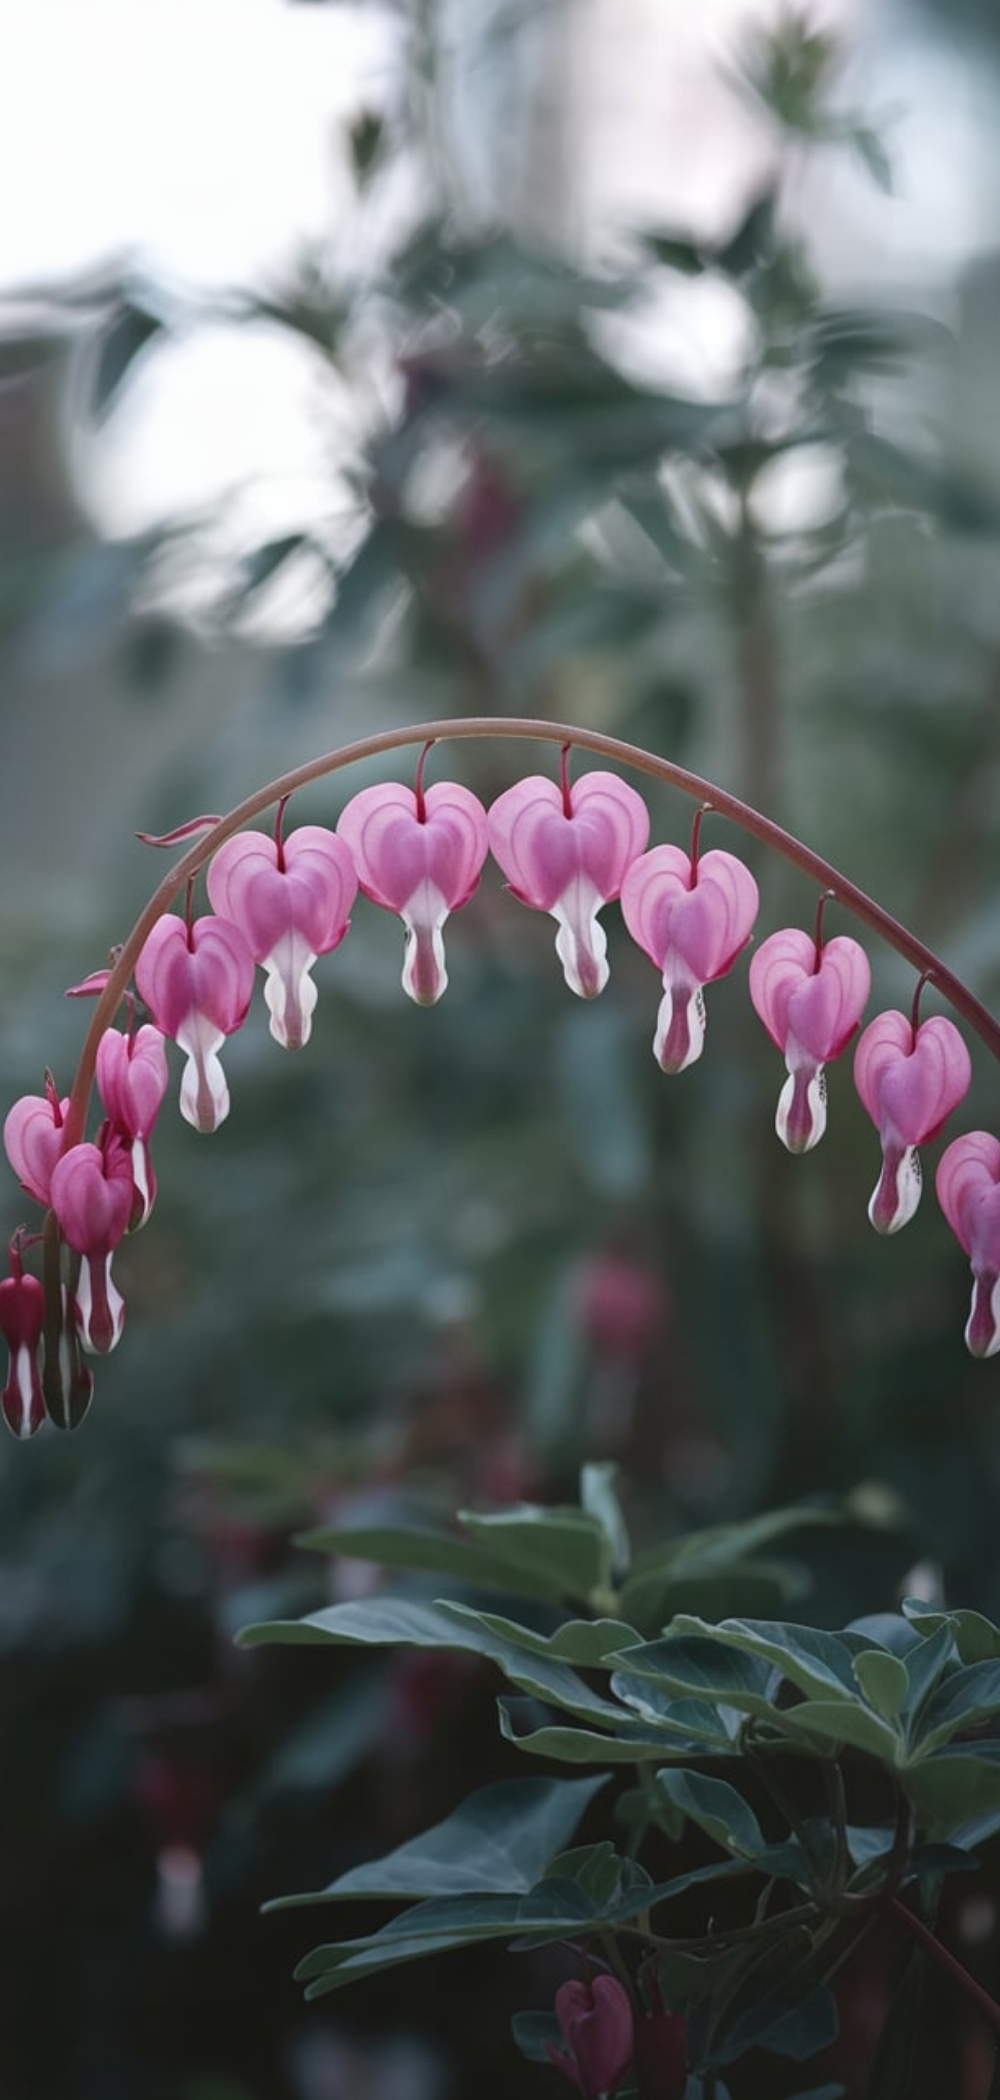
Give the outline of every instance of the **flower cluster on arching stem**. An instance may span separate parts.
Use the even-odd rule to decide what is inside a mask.
[[[367,787],[346,803],[334,830],[312,823],[284,835],[285,797],[271,834],[249,829],[227,837],[206,862],[209,912],[196,916],[189,882],[185,908],[156,918],[136,960],[133,991],[124,991],[125,1025],[106,1028],[97,1045],[95,1075],[104,1117],[90,1140],[78,1128],[50,1073],[41,1094],[22,1097],[6,1116],[3,1145],[24,1191],[49,1214],[44,1234],[56,1236],[58,1284],[47,1262],[45,1289],[24,1270],[25,1230],[15,1235],[0,1298],[0,1327],[12,1359],[1,1402],[9,1429],[30,1437],[47,1414],[60,1426],[75,1426],[88,1406],[93,1381],[79,1354],[108,1352],[120,1338],[125,1310],[112,1274],[112,1256],[125,1234],[146,1225],[157,1194],[150,1144],[169,1083],[166,1042],[183,1052],[180,1112],[199,1133],[218,1130],[231,1105],[220,1051],[246,1018],[259,965],[273,1038],[288,1050],[307,1044],[317,997],[312,968],[345,940],[357,892],[401,919],[405,933],[402,987],[419,1006],[433,1006],[447,986],[444,925],[472,896],[490,852],[518,901],[556,920],[555,948],[569,988],[584,1000],[599,996],[610,978],[602,907],[619,898],[625,925],[663,980],[652,1050],[664,1073],[682,1073],[701,1056],[706,1034],[705,987],[728,973],[751,940],[760,902],[755,878],[740,858],[722,849],[700,850],[703,809],[695,816],[690,848],[649,844],[649,814],[639,793],[612,772],[593,770],[571,782],[565,746],[558,781],[535,774],[514,784],[487,809],[470,789],[451,781],[423,787],[424,749],[412,787],[395,781]],[[825,1066],[843,1054],[859,1027],[871,986],[864,949],[850,936],[822,937],[823,898],[813,933],[784,927],[759,944],[748,971],[751,1002],[787,1067],[776,1114],[776,1132],[792,1154],[813,1149],[827,1125]],[[879,1135],[883,1162],[868,1212],[879,1233],[894,1233],[914,1215],[921,1193],[920,1148],[937,1136],[971,1084],[971,1059],[957,1027],[943,1016],[919,1019],[919,984],[911,1013],[882,1012],[857,1040],[853,1078]],[[1000,1141],[978,1131],[953,1141],[939,1163],[935,1185],[944,1214],[972,1263],[974,1295],[965,1340],[978,1357],[1000,1350]],[[101,992],[110,973],[98,972],[76,991]]]

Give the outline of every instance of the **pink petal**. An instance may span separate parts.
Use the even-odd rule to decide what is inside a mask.
[[[39,1356],[45,1317],[44,1291],[39,1280],[28,1274],[17,1274],[0,1281],[0,1328],[10,1352],[8,1377],[0,1398],[0,1406],[9,1430],[20,1439],[26,1439],[36,1432],[45,1416],[39,1365]]]
[[[582,997],[594,997],[607,983],[606,936],[596,917],[601,905],[617,896],[627,869],[647,844],[649,820],[645,805],[636,791],[612,774],[596,772],[583,775],[570,789],[571,814],[565,812],[560,786],[543,776],[532,776],[503,793],[492,805],[488,819],[491,850],[519,901],[549,912],[559,923],[556,946],[569,987]]]
[[[390,783],[364,790],[343,809],[337,831],[351,851],[363,891],[373,902],[402,916],[408,934],[403,974],[403,987],[419,1004],[432,1005],[447,987],[442,930],[449,913],[465,903],[476,886],[487,849],[487,815],[475,795],[457,783],[432,784],[424,796],[424,820],[418,818],[416,793],[406,785]]]
[[[25,1096],[15,1102],[4,1121],[3,1139],[7,1157],[22,1186],[35,1200],[47,1207],[49,1203],[52,1172],[61,1154],[64,1134],[63,1125],[69,1106],[69,1096],[57,1104],[47,1096]]]
[[[971,1260],[973,1273],[972,1303],[964,1337],[971,1354],[984,1359],[1000,1352],[1000,1142],[988,1133],[976,1131],[954,1140],[940,1158],[936,1179],[937,1195],[947,1220]]]
[[[179,1031],[193,1014],[203,1016],[224,1036],[236,1031],[244,1021],[252,992],[254,967],[249,947],[239,928],[225,918],[205,916],[193,922],[190,930],[181,918],[167,914],[154,925],[137,962],[135,976],[139,993],[152,1012],[157,1027],[174,1040],[180,1040]]]
[[[826,1127],[825,1063],[841,1054],[856,1027],[870,988],[870,970],[866,955],[857,942],[846,936],[837,936],[821,948],[818,961],[814,936],[790,927],[766,938],[751,960],[749,976],[750,998],[773,1042],[784,1052],[789,1075],[780,1093],[776,1117],[776,1132],[789,1150],[797,1155],[815,1147]]]
[[[52,1174],[51,1201],[64,1239],[77,1253],[103,1255],[115,1248],[128,1227],[132,1201],[131,1171],[120,1153],[109,1156],[95,1143],[84,1143],[71,1147],[59,1160]]]
[[[131,1038],[112,1028],[107,1030],[98,1043],[96,1063],[97,1084],[107,1114],[120,1134],[127,1138],[149,1138],[170,1080],[163,1036],[158,1029],[144,1024]]]
[[[295,933],[316,956],[332,951],[345,936],[359,881],[348,846],[333,832],[318,826],[303,826],[291,834],[282,842],[283,869],[277,865],[277,847],[272,836],[255,832],[242,833],[224,843],[209,865],[207,880],[208,895],[215,911],[240,927],[257,963],[264,963],[282,940]]]
[[[908,1017],[892,1009],[873,1020],[861,1036],[855,1053],[854,1082],[868,1114],[882,1132],[890,1131],[904,1146],[917,1146],[931,1140],[966,1093],[971,1080],[971,1063],[966,1045],[956,1026],[942,1015],[918,1024],[915,1037]]]
[[[700,1056],[706,1031],[702,986],[726,973],[749,938],[760,901],[756,881],[742,862],[724,851],[713,850],[700,857],[693,879],[690,857],[670,844],[653,849],[633,863],[623,881],[621,896],[623,916],[632,936],[662,971],[665,996],[660,1005],[653,1051],[665,1072],[681,1072]]]

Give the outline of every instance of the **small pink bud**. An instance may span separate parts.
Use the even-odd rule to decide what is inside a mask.
[[[545,2044],[550,2061],[576,2085],[586,2100],[604,2100],[615,2093],[628,2074],[633,2057],[633,2017],[630,1997],[621,1982],[608,1974],[599,1974],[587,1981],[570,1980],[555,1992],[555,2013],[565,2045],[564,2051],[551,2044]]]
[[[148,1220],[155,1198],[156,1185],[149,1150],[149,1138],[169,1083],[169,1076],[163,1036],[158,1029],[146,1024],[134,1034],[125,1035],[113,1029],[106,1030],[97,1047],[96,1076],[100,1094],[112,1126],[129,1153],[133,1186],[133,1203],[129,1228],[136,1229]]]
[[[189,925],[177,916],[167,914],[154,925],[136,964],[135,982],[160,1031],[178,1043],[187,1058],[180,1091],[180,1107],[185,1119],[201,1132],[214,1132],[229,1112],[229,1094],[218,1053],[224,1038],[238,1029],[245,1018],[253,987],[254,958],[240,929],[226,919],[206,915]]]
[[[344,938],[359,882],[348,846],[332,832],[320,826],[304,826],[279,843],[267,834],[246,831],[226,841],[211,861],[207,875],[208,894],[214,910],[240,928],[255,960],[266,972],[265,997],[270,1013],[270,1033],[285,1048],[296,1049],[308,1042],[317,994],[310,973],[316,958],[333,950]]]
[[[632,864],[623,882],[620,901],[628,931],[662,972],[665,995],[660,1006],[653,1053],[666,1073],[681,1072],[701,1055],[705,1031],[703,986],[725,974],[749,939],[759,906],[758,886],[748,868],[732,854],[716,849],[701,855],[694,866],[688,854],[671,844],[651,849]]]
[[[46,1208],[49,1204],[52,1172],[62,1150],[64,1121],[69,1105],[69,1096],[59,1101],[51,1074],[46,1074],[46,1095],[21,1097],[12,1107],[5,1120],[3,1138],[8,1160],[26,1192]]]
[[[51,1200],[64,1240],[82,1258],[74,1305],[75,1320],[85,1348],[95,1353],[106,1353],[116,1345],[123,1327],[124,1305],[110,1275],[111,1255],[128,1228],[133,1200],[131,1164],[126,1149],[105,1127],[105,1144],[82,1143],[70,1148],[58,1162],[52,1174]]]
[[[602,905],[618,896],[627,870],[647,844],[650,817],[636,790],[611,773],[589,772],[564,789],[544,776],[531,776],[505,791],[492,805],[488,816],[490,848],[517,899],[557,920],[556,948],[569,988],[583,998],[594,998],[608,982],[607,939],[597,915]]]
[[[1000,1141],[988,1133],[976,1131],[955,1139],[944,1151],[937,1168],[936,1187],[939,1203],[950,1226],[971,1261],[973,1277],[972,1305],[965,1331],[966,1344],[973,1355],[984,1359],[1000,1352]]]
[[[449,913],[463,906],[476,888],[488,846],[486,813],[476,796],[459,784],[440,781],[418,795],[408,786],[391,782],[363,790],[344,808],[336,829],[352,854],[362,890],[374,903],[401,916],[407,937],[402,983],[409,996],[420,1005],[435,1004],[447,986],[442,930]]]
[[[789,1076],[780,1093],[776,1118],[776,1132],[791,1153],[803,1153],[819,1143],[826,1126],[825,1064],[841,1055],[858,1025],[870,988],[870,968],[864,950],[850,936],[836,936],[818,949],[814,936],[792,927],[775,933],[763,942],[750,961],[749,988],[752,1003],[773,1042],[784,1055]]]
[[[863,1032],[855,1052],[854,1079],[861,1101],[879,1131],[883,1156],[883,1170],[869,1205],[869,1216],[876,1230],[888,1234],[900,1229],[915,1214],[921,1194],[922,1174],[917,1148],[937,1136],[948,1116],[963,1099],[971,1082],[971,1063],[966,1045],[954,1023],[939,1015],[914,1026],[908,1017],[894,1009],[876,1017]]]
[[[10,1352],[8,1378],[0,1397],[0,1407],[9,1430],[20,1439],[29,1438],[38,1430],[45,1413],[40,1371],[40,1356],[45,1316],[44,1290],[40,1282],[31,1274],[24,1272],[17,1240],[10,1247],[10,1274],[0,1282],[0,1330]]]

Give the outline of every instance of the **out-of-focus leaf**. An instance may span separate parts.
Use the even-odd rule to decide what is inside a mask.
[[[530,1570],[475,1540],[417,1525],[374,1524],[324,1527],[298,1535],[295,1543],[306,1549],[377,1563],[383,1566],[444,1574],[460,1585],[487,1585],[518,1594],[557,1601],[565,1592],[557,1574],[550,1581],[537,1566]]]
[[[588,1600],[596,1590],[607,1588],[610,1575],[610,1552],[603,1528],[595,1517],[579,1509],[524,1505],[497,1513],[459,1512],[459,1520],[472,1537],[527,1574],[537,1575],[546,1587],[555,1586],[562,1596]]]
[[[1000,1745],[972,1744],[950,1748],[908,1768],[901,1778],[915,1807],[922,1830],[931,1838],[947,1839],[980,1819],[993,1816],[1000,1807]],[[996,1750],[996,1756],[986,1754],[988,1749]]]
[[[96,348],[90,397],[90,408],[96,422],[102,423],[114,407],[120,392],[136,361],[164,330],[163,317],[137,301],[125,300],[113,314],[110,321],[99,337]]]
[[[727,2018],[725,2032],[712,2048],[710,2062],[731,2063],[752,2048],[761,2047],[772,2053],[801,2063],[835,2042],[839,2029],[836,2001],[826,1986],[782,1977],[763,1985],[755,1972],[734,2012]]]
[[[884,195],[892,195],[894,188],[894,174],[892,161],[881,135],[875,128],[862,124],[852,126],[847,136],[849,142],[862,161],[872,179]]]
[[[688,238],[644,227],[641,234],[642,247],[659,263],[686,276],[699,275],[707,266],[705,254],[697,242]]]

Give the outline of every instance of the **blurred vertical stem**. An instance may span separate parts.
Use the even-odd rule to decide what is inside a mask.
[[[747,487],[744,482],[739,488],[739,526],[733,541],[730,585],[737,674],[737,710],[741,788],[748,802],[778,818],[782,804],[781,711],[778,652],[769,569],[760,544]]]

